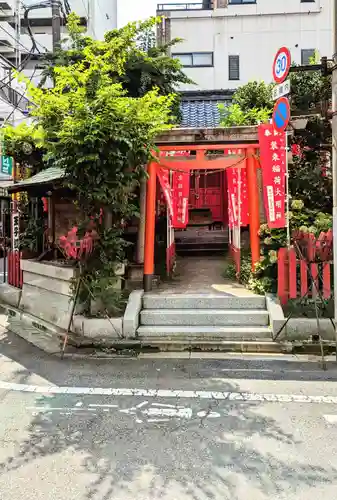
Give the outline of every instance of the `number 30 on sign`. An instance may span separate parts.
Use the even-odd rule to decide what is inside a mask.
[[[273,65],[273,77],[275,82],[279,84],[284,82],[288,76],[291,65],[291,54],[288,48],[284,47],[280,48],[275,57]]]

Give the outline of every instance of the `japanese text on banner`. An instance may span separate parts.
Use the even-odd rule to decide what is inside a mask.
[[[264,201],[268,224],[270,228],[282,228],[286,226],[286,215],[285,211],[286,193],[286,138],[285,133],[280,133],[275,130],[271,124],[264,124],[259,126],[260,161],[262,169]]]
[[[173,174],[172,184],[173,192],[173,217],[172,224],[174,228],[186,228],[189,218],[189,203],[190,181],[190,173],[186,172],[175,171]]]
[[[169,174],[169,170],[164,168],[157,168],[157,173],[159,181],[160,184],[164,194],[165,200],[167,204],[169,215],[173,221],[174,216],[173,211],[172,190],[170,184]]]
[[[240,226],[247,226],[249,223],[248,198],[247,191],[247,175],[246,168],[240,167],[226,169],[227,175],[228,203],[229,223],[229,227],[233,227],[239,225],[239,217],[240,219]]]

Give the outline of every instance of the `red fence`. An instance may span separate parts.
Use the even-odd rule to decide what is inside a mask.
[[[328,261],[324,262],[309,262],[304,259],[298,259],[295,248],[281,248],[278,252],[278,296],[283,305],[290,299],[302,298],[306,296],[313,297],[319,293],[326,299],[330,298],[332,294],[332,262]]]
[[[23,273],[21,269],[20,261],[22,256],[21,252],[17,251],[10,251],[7,256],[7,262],[8,284],[18,288],[22,288],[23,280]]]

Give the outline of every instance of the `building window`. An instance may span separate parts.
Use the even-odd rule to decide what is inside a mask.
[[[237,55],[229,55],[229,60],[228,58],[229,64],[229,80],[240,80],[240,57]]]
[[[311,62],[312,58],[315,58],[315,49],[302,49],[301,52],[301,64],[304,65],[309,65]]]
[[[180,53],[172,54],[173,59],[178,59],[184,67],[213,67],[213,52],[197,52],[195,53]]]
[[[246,4],[256,4],[257,2],[257,0],[229,0],[229,5],[233,5]]]

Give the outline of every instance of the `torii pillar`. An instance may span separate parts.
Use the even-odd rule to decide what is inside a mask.
[[[157,181],[156,177],[157,173],[157,162],[150,162],[147,171],[148,175],[146,201],[146,218],[145,222],[146,226],[145,234],[144,265],[144,272],[143,283],[144,291],[148,292],[152,290],[152,286],[154,273],[154,263],[155,241],[155,230],[156,208],[156,187]]]

